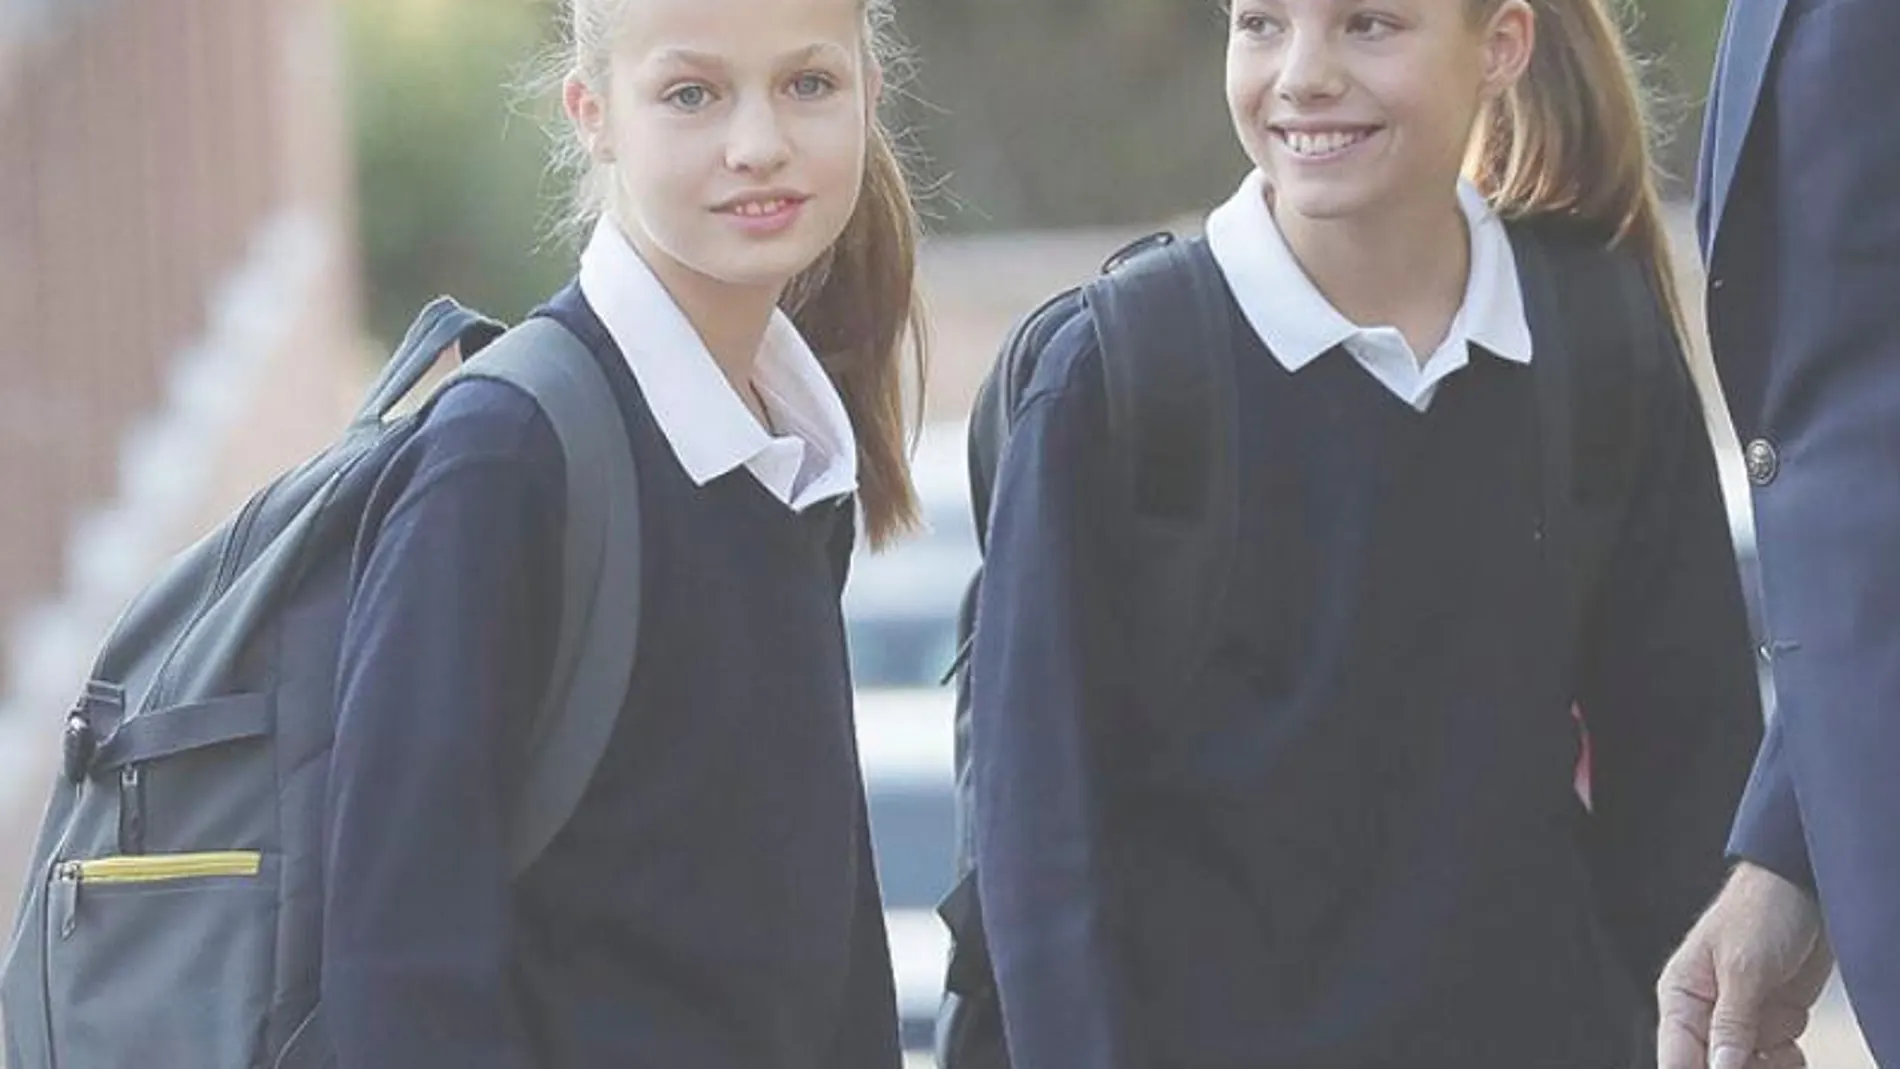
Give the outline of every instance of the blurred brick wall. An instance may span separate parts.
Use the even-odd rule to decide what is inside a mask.
[[[339,428],[360,370],[342,71],[330,0],[5,0],[0,3],[0,921],[10,915],[26,837],[36,813],[63,710],[112,616],[170,553],[197,536],[268,474],[303,455]]]

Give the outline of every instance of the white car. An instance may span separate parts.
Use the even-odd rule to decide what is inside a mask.
[[[963,426],[946,425],[927,428],[912,465],[927,530],[881,554],[859,553],[843,598],[857,696],[856,720],[906,1049],[917,1063],[927,1065],[949,951],[948,935],[934,910],[954,879],[955,835],[953,748],[954,692],[942,681],[956,654],[957,616],[963,594],[980,561],[969,510]]]

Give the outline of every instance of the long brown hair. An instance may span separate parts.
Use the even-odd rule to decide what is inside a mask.
[[[1680,335],[1682,318],[1652,152],[1652,122],[1642,84],[1615,15],[1602,0],[1529,0],[1535,19],[1535,44],[1527,71],[1510,92],[1490,106],[1480,122],[1465,164],[1467,173],[1505,219],[1559,214],[1586,222],[1602,232],[1612,247],[1628,249],[1648,266],[1666,312]],[[1487,21],[1505,0],[1468,0],[1473,18]]]
[[[880,548],[917,525],[920,510],[909,472],[910,438],[906,391],[915,390],[915,415],[923,413],[927,357],[922,301],[916,289],[916,258],[920,226],[906,173],[886,124],[873,115],[863,184],[857,206],[836,244],[789,285],[779,302],[810,344],[840,395],[857,439],[860,497],[869,543]],[[623,0],[567,0],[566,40],[538,81],[554,85],[571,70],[605,91],[613,37]],[[606,208],[610,181],[602,165],[592,159],[569,128],[557,140],[556,168],[574,174],[573,206],[566,223],[574,234],[582,233]],[[900,56],[892,28],[891,0],[858,0],[863,8],[867,57],[891,72]]]
[[[884,121],[873,119],[861,197],[840,238],[826,255],[792,282],[780,302],[818,356],[840,394],[858,439],[860,496],[869,542],[879,548],[917,525],[920,510],[908,467],[911,440],[906,428],[906,369],[912,373],[917,418],[921,418],[928,360],[923,305],[915,284],[919,221],[906,173]],[[890,31],[890,0],[864,0],[868,43],[876,60],[890,67],[895,54]]]

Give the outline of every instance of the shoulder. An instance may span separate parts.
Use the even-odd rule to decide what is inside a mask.
[[[1144,337],[1150,333],[1180,337],[1195,319],[1217,317],[1216,326],[1228,326],[1230,297],[1205,241],[1198,239],[1180,246],[1184,256],[1171,254],[1150,238],[1116,252],[1102,273],[1045,301],[1018,326],[1019,346],[1028,349],[1036,367],[1024,400],[1049,393],[1071,393],[1099,382],[1104,372],[1104,322],[1123,334]],[[1201,282],[1212,280],[1216,286],[1215,302],[1204,301]]]
[[[1516,216],[1504,220],[1505,229],[1516,246],[1535,243],[1557,252],[1581,256],[1611,253],[1615,235],[1608,226],[1565,212],[1541,212],[1535,214]]]
[[[447,384],[429,408],[409,444],[423,462],[435,466],[475,463],[505,467],[525,476],[558,476],[561,472],[560,447],[552,427],[539,405],[521,389],[488,379],[462,379]]]
[[[507,509],[554,504],[564,499],[565,464],[551,424],[531,397],[512,386],[490,380],[466,379],[448,382],[416,418],[417,423],[392,456],[379,481],[371,515],[384,516],[429,501],[453,498],[461,502],[457,512],[488,507]]]
[[[1656,264],[1636,241],[1618,241],[1608,227],[1566,215],[1548,214],[1512,220],[1509,225],[1513,247],[1519,254],[1520,273],[1536,268],[1525,264],[1522,253],[1533,249],[1547,260],[1548,285],[1541,287],[1526,279],[1527,299],[1563,307],[1582,299],[1587,317],[1576,322],[1657,330],[1673,337],[1677,332],[1669,302],[1663,290]]]
[[[1028,355],[1035,363],[1022,395],[1021,406],[1025,409],[1035,404],[1072,403],[1100,390],[1102,370],[1101,345],[1095,319],[1078,293],[1071,291],[1059,296],[1038,313],[1045,321],[1038,325],[1037,336],[1024,341],[1034,349]]]
[[[1617,397],[1615,412],[1641,412],[1646,425],[1674,426],[1686,411],[1694,416],[1697,399],[1678,307],[1655,264],[1636,241],[1616,242],[1606,228],[1570,218],[1548,216],[1517,221],[1514,243],[1536,243],[1547,256],[1546,276],[1541,284],[1525,278],[1525,299],[1560,324],[1571,345],[1573,389],[1581,405],[1600,405]],[[1612,414],[1605,423],[1612,426],[1628,417]]]
[[[1627,285],[1650,289],[1651,270],[1644,256],[1629,242],[1617,242],[1615,233],[1607,226],[1567,214],[1548,213],[1507,220],[1506,228],[1520,274],[1526,283],[1527,299],[1559,300],[1558,293],[1540,291],[1534,283],[1540,270],[1561,287],[1563,299],[1573,295],[1578,280],[1593,279],[1597,299],[1619,298],[1626,292],[1616,288]]]

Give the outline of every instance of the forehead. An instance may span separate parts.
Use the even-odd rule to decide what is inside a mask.
[[[862,38],[864,0],[624,0],[617,39],[622,54],[637,60],[708,59],[737,63],[834,50],[854,54]]]

